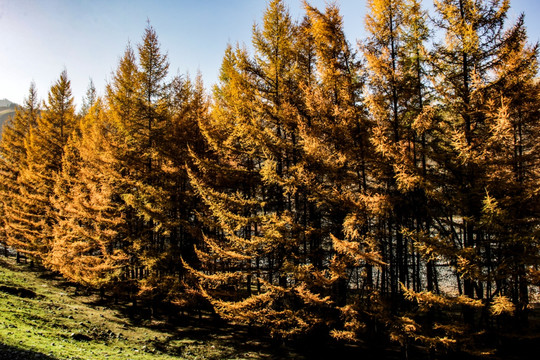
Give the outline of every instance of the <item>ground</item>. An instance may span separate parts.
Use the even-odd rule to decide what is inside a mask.
[[[361,352],[364,359],[379,358],[378,353],[384,354],[384,358],[397,358],[396,350],[362,351],[356,347],[342,347],[338,349],[326,345],[314,344],[292,347],[277,343],[256,329],[229,325],[215,320],[210,314],[202,314],[201,319],[197,314],[163,318],[141,315],[145,311],[142,307],[134,311],[129,303],[116,305],[111,301],[101,301],[97,293],[82,290],[53,273],[27,264],[17,264],[13,256],[7,258],[0,255],[0,346],[0,359],[16,360],[21,359],[114,359],[153,359],[291,359],[334,358],[337,353],[346,358],[357,357]]]
[[[196,359],[265,359],[287,357],[286,349],[271,349],[271,345],[262,339],[252,339],[245,329],[213,325],[213,320],[204,314],[202,319],[187,316],[181,319],[179,324],[171,324],[159,319],[142,320],[136,316],[130,316],[121,305],[112,308],[100,302],[98,294],[76,291],[76,287],[56,275],[37,268],[31,269],[28,264],[17,265],[14,259],[1,257],[0,262],[0,342],[0,359],[134,359],[169,359],[173,358]]]
[[[27,263],[17,264],[14,256],[8,257],[0,256],[0,359],[18,360],[39,359],[46,360],[67,359],[80,360],[101,359],[121,360],[206,359],[343,359],[361,358],[365,360],[376,359],[388,359],[393,360],[406,358],[397,346],[370,344],[362,346],[345,346],[324,342],[311,342],[293,345],[277,343],[257,329],[231,325],[217,320],[208,313],[183,315],[178,310],[153,316],[142,305],[134,309],[129,302],[116,304],[110,299],[101,300],[99,294],[81,289],[55,274]],[[526,354],[536,350],[540,335],[540,312],[537,308],[531,315],[531,326],[523,333],[505,332],[503,328],[497,335],[498,345],[490,352],[478,351],[473,354],[459,354],[461,360],[472,359],[513,359],[532,358]],[[456,355],[430,357],[426,349],[412,349],[408,359],[431,358],[435,359],[452,358]],[[493,345],[494,341],[487,339],[486,343]]]

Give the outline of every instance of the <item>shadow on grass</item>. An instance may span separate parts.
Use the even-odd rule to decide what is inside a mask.
[[[115,306],[112,297],[101,299],[94,297],[93,301],[85,302],[89,305],[106,307],[116,310],[120,317],[130,326],[148,328],[165,336],[146,340],[146,347],[174,357],[218,359],[230,358],[293,359],[363,358],[367,360],[374,359],[397,359],[394,352],[381,348],[371,348],[338,344],[328,339],[322,339],[284,343],[271,338],[265,331],[260,328],[231,324],[219,319],[207,309],[187,311],[169,303],[162,303],[153,307],[140,301],[135,308],[127,299],[120,300]]]
[[[17,270],[17,267],[11,263],[7,261],[5,257],[3,256],[4,255],[0,256],[0,267],[2,267],[11,270]]]
[[[26,360],[30,359],[43,360],[56,360],[56,358],[37,352],[32,351],[28,350],[24,350],[3,344],[0,344],[0,360]]]
[[[151,329],[163,336],[143,340],[143,344],[138,344],[174,357],[218,359],[231,358],[287,359],[352,358],[374,359],[378,358],[395,359],[395,354],[382,348],[337,345],[329,339],[311,339],[307,341],[291,343],[284,343],[273,339],[264,331],[256,327],[232,325],[220,320],[212,314],[209,307],[202,304],[195,304],[189,309],[183,308],[164,302],[151,303],[139,300],[136,307],[127,296],[115,298],[110,292],[101,294],[91,289],[78,286],[66,280],[54,272],[49,271],[36,264],[32,267],[27,263],[15,264],[14,259],[6,260],[0,256],[0,266],[8,268],[14,271],[33,272],[37,278],[48,282],[48,286],[55,288],[91,307],[102,307],[116,311],[117,319],[112,320],[123,328],[138,327]],[[44,355],[38,354],[34,356],[30,353],[18,357],[10,355],[22,350],[10,348],[0,354],[0,359],[53,359]],[[121,330],[116,329],[117,334],[105,333],[88,330],[81,333],[87,339],[96,340],[114,338],[120,338]],[[34,294],[24,292],[21,286],[10,285],[5,287],[4,291],[18,296]]]
[[[85,297],[84,304],[95,307],[104,307],[115,311],[124,328],[135,327],[146,328],[162,334],[162,336],[145,340],[145,348],[152,349],[174,357],[218,359],[231,358],[288,359],[329,359],[337,358],[344,359],[361,358],[367,360],[387,359],[391,360],[403,358],[398,347],[386,343],[376,344],[372,342],[359,345],[345,345],[326,337],[311,338],[292,342],[276,341],[264,330],[254,326],[236,325],[228,323],[220,319],[205,305],[196,306],[186,309],[167,302],[152,303],[139,300],[135,307],[128,297],[116,298],[109,293],[102,297],[90,291],[83,295],[84,291],[79,291],[79,296]]]
[[[415,359],[429,359],[430,355],[427,349],[412,347],[406,356],[396,345],[385,342],[367,341],[356,346],[340,344],[326,337],[314,337],[300,341],[284,343],[274,340],[264,331],[255,327],[232,325],[217,319],[208,308],[198,303],[189,310],[162,302],[154,303],[139,301],[135,307],[127,296],[116,298],[109,293],[99,294],[91,289],[80,287],[49,271],[44,270],[37,265],[30,269],[28,264],[14,264],[14,261],[6,261],[0,255],[0,266],[16,271],[28,271],[37,272],[38,279],[47,280],[49,285],[93,308],[106,308],[116,311],[115,318],[110,320],[117,324],[113,328],[117,333],[90,330],[74,336],[81,336],[82,341],[117,339],[123,337],[121,328],[128,329],[132,327],[149,328],[163,336],[153,338],[136,340],[134,346],[140,346],[146,351],[154,350],[172,357],[218,359],[233,358],[286,359],[351,359],[355,358],[369,360],[387,359],[394,360],[406,358]],[[469,355],[459,352],[450,353],[446,355],[436,354],[436,358],[443,359],[459,358],[463,360],[474,359],[516,359],[531,358],[528,354],[537,353],[540,336],[540,310],[531,308],[530,325],[523,333],[513,333],[505,334],[504,329],[499,329],[496,335],[486,333],[485,345],[481,348],[491,348],[494,355]],[[0,344],[0,359],[16,360],[21,359],[55,359],[46,355]],[[0,285],[0,292],[26,298],[35,298],[37,294],[32,290],[8,281],[5,285]],[[93,322],[92,326],[100,327]]]
[[[126,304],[115,307],[129,320],[132,325],[146,327],[167,334],[166,338],[148,340],[147,345],[159,351],[170,355],[191,358],[198,358],[197,348],[205,346],[215,348],[215,355],[206,353],[200,357],[211,359],[236,358],[291,359],[346,359],[361,358],[367,360],[387,359],[392,360],[403,358],[396,347],[390,347],[386,344],[344,345],[326,337],[313,338],[286,342],[278,341],[269,336],[267,332],[260,328],[241,325],[234,325],[221,320],[207,310],[200,312],[184,313],[182,309],[169,304],[163,304],[158,307],[160,311],[151,313],[150,308],[140,305],[136,308]]]

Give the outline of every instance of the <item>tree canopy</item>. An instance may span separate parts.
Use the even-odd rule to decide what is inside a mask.
[[[227,45],[218,81],[209,95],[200,76],[170,75],[168,55],[161,48],[155,29],[148,23],[139,45],[127,46],[101,97],[91,81],[80,112],[76,111],[66,70],[50,88],[46,102],[40,103],[33,83],[26,101],[4,127],[0,147],[1,242],[77,283],[157,305],[163,300],[184,306],[207,306],[217,315],[232,322],[261,327],[278,339],[292,339],[323,334],[343,342],[385,338],[403,345],[422,344],[432,349],[466,347],[476,330],[494,330],[494,323],[526,327],[532,297],[540,284],[540,183],[538,45],[528,42],[523,16],[507,25],[510,0],[438,0],[429,17],[420,0],[369,0],[365,24],[367,36],[354,45],[346,37],[338,5],[331,3],[321,10],[304,1],[304,18],[292,19],[284,0],[272,0],[252,33],[251,46]]]

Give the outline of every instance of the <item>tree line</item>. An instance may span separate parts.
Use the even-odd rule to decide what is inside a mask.
[[[101,97],[91,83],[80,112],[76,112],[66,70],[49,90],[47,101],[40,103],[33,84],[25,102],[4,128],[0,146],[0,198],[2,206],[2,242],[77,283],[136,299],[171,302],[183,306],[206,301],[220,317],[238,323],[261,326],[279,338],[294,338],[308,334],[328,334],[344,342],[383,336],[405,345],[419,341],[433,348],[466,344],[473,330],[492,328],[496,324],[526,325],[530,300],[540,283],[540,183],[538,45],[528,43],[523,15],[507,26],[509,0],[435,0],[435,14],[428,14],[419,0],[369,0],[365,24],[368,35],[354,47],[346,38],[338,5],[331,4],[320,10],[304,2],[305,15],[300,21],[291,18],[284,0],[272,0],[252,35],[252,49],[230,44],[224,54],[218,82],[208,96],[200,76],[168,76],[168,56],[161,51],[156,32],[149,24],[136,50],[128,45]]]

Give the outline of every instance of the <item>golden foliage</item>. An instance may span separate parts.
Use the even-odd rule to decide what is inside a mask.
[[[515,310],[515,305],[505,296],[501,296],[499,295],[494,298],[491,303],[490,310],[490,311],[493,315],[498,316],[502,314],[513,314]]]

